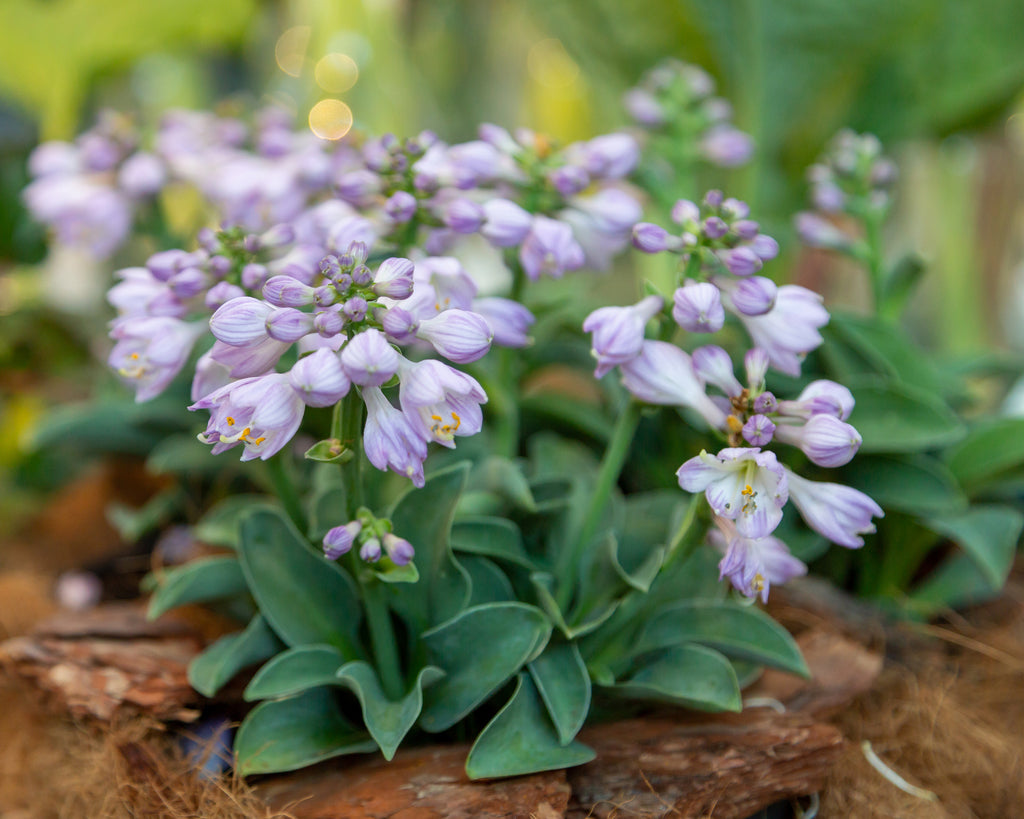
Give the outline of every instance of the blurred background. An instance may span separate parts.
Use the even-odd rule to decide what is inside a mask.
[[[653,64],[668,55],[699,64],[717,79],[720,94],[733,102],[737,126],[753,135],[758,147],[752,162],[718,180],[730,194],[744,198],[783,247],[783,258],[770,269],[776,279],[800,280],[825,292],[829,305],[859,305],[861,277],[819,254],[800,252],[791,229],[790,215],[806,206],[805,168],[841,126],[878,134],[901,167],[895,217],[889,227],[890,257],[915,248],[930,268],[909,317],[915,336],[929,347],[952,358],[987,356],[998,369],[1024,348],[1024,48],[1024,4],[1016,0],[735,0],[642,0],[627,5],[616,0],[157,0],[134,4],[108,0],[5,0],[0,35],[0,318],[0,520],[14,521],[28,508],[23,500],[55,485],[64,475],[45,454],[27,455],[24,445],[43,409],[86,395],[96,375],[98,329],[110,317],[101,299],[113,269],[139,261],[119,256],[103,264],[64,250],[47,251],[45,230],[27,216],[21,201],[29,152],[43,139],[71,139],[108,107],[127,113],[149,134],[168,108],[212,108],[231,113],[274,101],[316,130],[324,99],[345,103],[358,130],[408,135],[429,127],[449,142],[472,138],[479,122],[526,126],[561,140],[584,138],[628,125],[621,96]]]

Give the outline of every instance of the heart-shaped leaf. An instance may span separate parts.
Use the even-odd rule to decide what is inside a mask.
[[[410,691],[401,700],[393,701],[386,697],[376,672],[369,664],[363,661],[354,661],[337,670],[337,681],[351,689],[360,701],[364,722],[387,760],[391,760],[402,740],[415,723],[421,712],[423,703],[423,689],[444,677],[444,672],[433,666],[424,667],[417,676]]]
[[[248,701],[285,697],[316,687],[335,684],[338,670],[346,661],[337,649],[328,645],[308,645],[291,648],[275,656],[258,671],[245,689],[244,699]]]
[[[596,754],[592,749],[578,742],[562,743],[544,708],[543,704],[529,675],[520,673],[516,688],[510,700],[483,730],[471,749],[466,762],[466,771],[470,779],[505,777],[559,769],[587,763],[595,758]]]
[[[263,661],[277,654],[283,647],[281,642],[258,613],[244,630],[223,636],[191,660],[188,669],[188,679],[191,686],[206,697],[212,697],[232,678],[242,669]]]
[[[155,619],[170,609],[184,604],[221,599],[246,592],[247,586],[238,560],[232,556],[198,559],[181,566],[165,570],[155,575],[157,586],[148,606],[147,619]]]
[[[611,686],[611,691],[630,698],[667,702],[705,711],[740,711],[742,706],[739,684],[734,670],[728,659],[718,652],[703,646],[689,644],[676,646],[654,656],[631,676],[622,682]]]
[[[243,776],[295,770],[340,755],[373,751],[377,745],[366,733],[355,728],[341,713],[331,688],[323,687],[308,690],[294,697],[261,703],[248,714],[239,728],[234,745],[237,770]]]
[[[265,496],[253,494],[230,495],[212,507],[193,528],[193,534],[197,540],[211,545],[237,549],[240,539],[240,524],[245,515],[259,508],[275,508],[272,500]]]
[[[534,564],[526,553],[521,532],[514,522],[503,518],[493,517],[479,517],[459,520],[453,525],[451,535],[452,547],[458,551],[506,561],[530,570],[534,569]]]
[[[591,692],[590,678],[585,664],[575,643],[549,643],[544,652],[527,666],[532,678],[554,724],[561,744],[566,745],[573,739],[582,727],[590,708]]]

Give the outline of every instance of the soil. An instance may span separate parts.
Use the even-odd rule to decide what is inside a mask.
[[[807,688],[785,675],[768,675],[747,696],[764,706],[766,696],[841,733],[815,800],[801,799],[771,815],[795,815],[817,801],[819,817],[999,818],[1021,815],[1024,795],[1024,565],[1020,565],[999,600],[922,626],[887,622],[877,612],[813,581],[773,591],[772,613],[796,634],[820,676],[817,685]],[[319,815],[301,789],[314,780],[337,785],[337,768],[315,768],[310,779],[268,778],[256,783],[195,774],[201,765],[183,751],[178,735],[153,717],[115,709],[107,721],[69,715],[69,709],[22,679],[0,673],[0,817],[175,817],[391,816],[400,819],[453,815],[454,803],[355,813],[328,805]],[[142,478],[128,465],[106,465],[67,488],[48,513],[13,542],[0,544],[0,641],[25,635],[58,610],[54,592],[58,573],[83,565],[137,577],[139,557],[132,557],[107,524],[102,512],[111,499],[138,503]],[[507,780],[486,794],[491,806],[476,815],[558,817],[738,816],[740,800],[718,797],[689,810],[693,790],[666,759],[661,769],[644,761],[638,768],[643,794],[598,802],[616,776],[614,765],[587,781],[586,768],[541,781]],[[648,717],[645,729],[606,727],[605,760],[630,757],[629,744],[676,731],[673,715]],[[118,582],[104,576],[105,596],[117,596]],[[402,763],[407,770],[428,751],[413,751]],[[209,622],[197,629],[208,638]],[[681,749],[677,732],[670,747]]]

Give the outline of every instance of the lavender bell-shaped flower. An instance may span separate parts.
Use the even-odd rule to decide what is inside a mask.
[[[340,360],[345,372],[353,383],[363,386],[380,386],[389,380],[397,371],[400,359],[398,354],[380,331],[370,328],[352,337],[342,350]]]
[[[525,238],[532,224],[532,215],[518,205],[506,199],[496,198],[482,204],[485,220],[480,230],[481,234],[492,244],[498,247],[510,247],[519,245]]]
[[[327,348],[320,348],[311,354],[300,359],[289,372],[289,383],[306,405],[316,407],[332,406],[347,394],[350,388],[350,381],[343,368],[337,354]]]
[[[530,230],[522,244],[519,255],[524,270],[530,279],[536,280],[542,275],[549,275],[556,278],[561,277],[564,272],[579,269],[585,263],[585,253],[574,237],[570,226],[562,222],[539,215],[534,217]]]
[[[305,407],[301,397],[292,387],[287,374],[273,373],[267,375],[244,379],[225,386],[191,405],[190,410],[209,409],[211,415],[206,431],[198,436],[202,442],[213,445],[213,453],[218,454],[240,443],[245,445],[241,460],[266,459],[277,453],[293,437],[301,422]]]
[[[820,414],[812,416],[804,425],[780,424],[775,428],[775,439],[796,446],[801,449],[813,463],[825,467],[838,467],[846,464],[854,457],[862,442],[862,438],[855,428],[832,415]]]
[[[427,454],[427,441],[416,433],[405,414],[393,407],[378,387],[369,386],[362,390],[362,396],[367,408],[367,416],[364,432],[363,444],[367,457],[376,468],[384,471],[390,469],[409,478],[416,487],[424,486],[423,462]]]
[[[680,487],[689,492],[704,492],[711,509],[716,515],[734,521],[738,532],[747,538],[762,538],[771,534],[781,521],[788,494],[786,473],[773,452],[763,452],[758,448],[724,448],[716,456],[703,451],[683,464],[677,472]]]
[[[738,396],[743,388],[734,373],[732,359],[724,349],[716,345],[705,345],[694,350],[691,357],[693,366],[698,377],[707,383],[716,386],[729,396]]]
[[[805,479],[786,469],[790,491],[790,498],[809,527],[834,543],[849,548],[860,548],[864,543],[862,535],[874,532],[873,517],[883,517],[884,513],[880,506],[864,493],[850,487],[834,483],[816,482]]]
[[[728,578],[735,589],[747,597],[759,597],[766,603],[771,585],[784,583],[796,577],[806,574],[807,568],[803,562],[793,556],[782,541],[771,535],[759,538],[748,538],[739,533],[731,520],[715,516],[716,529],[709,531],[708,538],[712,545],[724,554],[719,564],[720,579]]]
[[[122,380],[136,390],[136,402],[143,402],[158,396],[182,369],[194,345],[206,330],[202,323],[187,323],[173,317],[131,317],[116,320],[109,334],[116,342],[108,358],[108,363]]]
[[[422,439],[432,441],[453,449],[455,436],[470,436],[480,431],[482,424],[481,405],[487,401],[487,396],[477,381],[470,376],[436,360],[427,360],[417,363],[403,361],[399,372],[400,376],[399,402],[412,427]]]
[[[689,332],[706,333],[715,333],[724,326],[725,312],[721,300],[719,288],[708,282],[694,282],[679,288],[674,292],[672,316],[678,325]]]
[[[597,361],[594,377],[599,379],[616,366],[629,362],[640,354],[644,341],[644,330],[647,322],[661,311],[664,303],[662,297],[652,295],[631,306],[599,308],[587,316],[582,325],[583,331],[592,334],[591,354]]]
[[[690,358],[683,350],[667,342],[645,340],[639,355],[621,366],[623,384],[635,398],[652,404],[690,407],[700,414],[713,428],[723,428],[727,416],[707,395]]]
[[[462,364],[470,363],[484,356],[489,350],[493,337],[493,333],[487,321],[481,316],[468,310],[452,309],[446,310],[431,318],[420,321],[415,337],[431,344],[438,353],[451,361]]]
[[[810,382],[795,400],[778,401],[778,412],[784,416],[808,419],[814,415],[827,414],[845,421],[853,410],[855,403],[853,396],[849,389],[833,381],[822,379]]]
[[[525,306],[513,300],[499,297],[486,297],[473,300],[472,311],[484,317],[493,332],[493,342],[503,347],[518,348],[525,347],[530,344],[529,330],[536,320],[532,313]]]
[[[823,305],[821,296],[805,288],[795,285],[784,285],[778,289],[775,306],[765,314],[754,316],[738,314],[754,345],[766,352],[773,367],[786,375],[799,376],[802,357],[820,345],[823,340],[818,329],[828,323],[829,315]]]
[[[356,519],[344,525],[334,527],[327,532],[322,541],[325,557],[330,560],[336,560],[351,550],[356,538],[362,530],[362,524]]]

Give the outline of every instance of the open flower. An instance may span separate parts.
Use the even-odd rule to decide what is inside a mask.
[[[664,302],[660,296],[652,295],[631,306],[599,308],[588,315],[582,326],[584,331],[592,334],[592,344],[591,353],[597,361],[594,377],[599,379],[616,366],[630,361],[640,355],[644,340],[644,329],[648,321],[660,312]]]
[[[720,579],[728,578],[736,590],[748,597],[756,597],[760,595],[763,602],[767,602],[770,585],[784,583],[795,577],[805,575],[808,567],[790,553],[785,543],[773,536],[751,538],[741,535],[731,520],[716,516],[714,521],[717,528],[709,531],[708,540],[725,555],[719,563]]]
[[[737,311],[737,315],[746,328],[755,347],[763,349],[768,355],[772,366],[779,371],[788,375],[799,376],[802,358],[821,344],[823,340],[818,329],[828,323],[829,315],[823,305],[821,296],[808,289],[795,285],[786,285],[778,288],[774,308],[760,315],[747,315]]]
[[[704,451],[684,463],[677,472],[679,486],[689,492],[703,491],[712,510],[716,515],[735,522],[736,529],[743,537],[758,539],[770,535],[782,519],[782,509],[788,497],[787,474],[773,452],[763,452],[758,448],[736,448],[723,448],[716,456]]]
[[[880,506],[863,492],[844,485],[826,482],[816,482],[805,479],[786,469],[790,491],[790,497],[808,526],[832,542],[850,548],[858,548],[864,544],[862,535],[874,532],[876,528],[872,521],[872,517],[883,517],[884,513]]]
[[[487,396],[477,381],[470,376],[436,360],[426,360],[418,363],[403,362],[400,371],[400,385],[399,398],[402,410],[417,434],[425,440],[431,440],[453,449],[455,436],[470,436],[480,431],[482,424],[481,404],[487,402]]]
[[[291,386],[288,374],[273,373],[234,382],[213,392],[190,406],[190,410],[209,409],[211,414],[207,428],[199,437],[201,442],[213,445],[213,453],[218,454],[239,444],[245,445],[241,461],[257,459],[265,460],[280,451],[296,432],[304,414],[305,404],[297,391]]]
[[[110,333],[117,342],[109,355],[108,363],[124,382],[135,388],[137,403],[152,399],[164,390],[183,367],[195,343],[205,330],[202,323],[188,323],[172,317],[126,317],[115,322]]]
[[[685,406],[696,410],[712,427],[719,428],[725,424],[726,415],[707,395],[689,355],[679,348],[666,342],[645,340],[639,355],[621,366],[624,385],[636,399],[652,404]]]
[[[416,431],[405,414],[393,407],[378,387],[368,386],[361,391],[367,410],[363,444],[367,457],[376,468],[385,471],[389,468],[409,478],[417,488],[424,485],[423,463],[427,454],[427,442]]]

